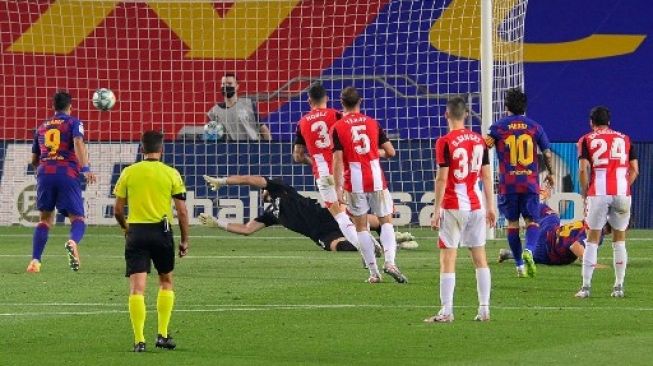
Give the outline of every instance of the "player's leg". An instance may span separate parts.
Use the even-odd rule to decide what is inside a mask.
[[[490,302],[491,280],[491,276],[487,261],[485,248],[486,240],[486,225],[485,212],[482,210],[477,210],[469,213],[469,217],[462,232],[461,245],[469,248],[475,269],[477,284],[477,291],[479,306],[477,315],[474,320],[481,321],[490,321],[490,312],[489,308]]]
[[[324,201],[329,211],[337,223],[339,228],[341,232],[347,240],[349,242],[357,247],[360,247],[356,227],[342,205],[337,201],[337,197],[334,188],[333,190],[333,200],[329,202],[326,199],[331,197],[323,195]]]
[[[36,226],[34,231],[32,245],[33,247],[32,258],[27,267],[27,272],[34,273],[40,272],[42,255],[48,240],[49,231],[53,224],[54,216],[52,211],[41,211],[39,223]]]
[[[461,213],[457,210],[443,210],[438,237],[438,246],[440,249],[439,257],[440,263],[440,291],[441,308],[437,314],[423,321],[433,323],[441,322],[445,323],[454,321],[453,308],[453,298],[456,284],[455,267],[457,255],[457,249],[461,239],[462,230],[461,221]]]
[[[158,332],[155,346],[158,348],[173,349],[177,346],[168,330],[174,303],[175,295],[173,289],[173,274],[175,259],[174,238],[171,230],[164,231],[164,229],[160,228],[157,232],[153,232],[150,253],[151,251],[152,261],[159,275],[159,289],[157,299]]]
[[[353,223],[356,225],[358,239],[360,246],[360,251],[364,261],[369,271],[370,276],[367,281],[370,283],[377,283],[381,281],[381,277],[376,260],[374,248],[374,244],[372,240],[371,235],[367,229],[367,210],[363,211],[361,207],[369,207],[360,203],[360,202],[365,199],[364,194],[350,194],[351,199],[348,201],[351,202],[350,210],[354,216],[352,216]],[[352,198],[356,196],[362,196],[357,198]],[[355,205],[354,201],[359,202]]]
[[[526,230],[525,235],[526,247],[522,254],[522,258],[525,264],[528,277],[535,277],[536,273],[536,267],[534,259],[534,255],[538,240],[539,232],[539,226],[537,222],[539,215],[539,194],[526,194],[521,195],[520,204],[520,212],[526,223]]]
[[[70,268],[75,271],[79,271],[80,263],[79,252],[78,247],[84,235],[86,227],[84,216],[84,206],[81,187],[79,180],[72,178],[62,179],[59,183],[59,193],[56,205],[59,210],[65,213],[71,223],[69,239],[64,246],[68,256]]]
[[[627,266],[628,258],[626,247],[626,232],[630,218],[631,196],[614,196],[608,215],[608,221],[613,229],[613,264],[615,275],[615,281],[611,297],[624,297],[624,280]]]
[[[597,263],[598,251],[598,247],[602,230],[607,220],[609,205],[608,200],[612,197],[606,196],[591,196],[586,198],[586,206],[587,208],[585,221],[589,227],[582,265],[582,288],[576,293],[576,297],[581,298],[585,298],[590,296],[591,284],[594,270]]]
[[[394,209],[392,198],[388,189],[373,192],[369,194],[370,202],[372,213],[378,217],[379,223],[381,228],[380,239],[384,254],[384,272],[392,277],[397,283],[407,283],[407,278],[401,272],[395,262],[397,249],[397,245],[394,227],[392,223],[392,216]]]
[[[125,249],[126,276],[129,276],[130,288],[128,302],[129,311],[134,337],[134,352],[145,352],[145,346],[144,327],[146,316],[146,310],[144,296],[146,285],[147,275],[150,271],[151,262],[150,260],[151,256],[147,248],[151,232],[141,226],[131,225],[127,235]]]
[[[358,251],[358,248],[355,246],[350,242],[343,237],[340,237],[333,240],[329,243],[328,249],[324,248],[331,251]]]
[[[498,196],[498,206],[499,210],[509,223],[506,230],[508,243],[517,267],[517,274],[521,277],[525,276],[524,263],[522,257],[522,253],[523,253],[521,240],[519,234],[520,229],[519,224],[519,196],[516,194],[502,194]]]

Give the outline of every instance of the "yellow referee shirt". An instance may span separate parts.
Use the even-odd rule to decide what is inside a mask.
[[[127,223],[160,223],[165,215],[172,221],[172,209],[171,200],[172,196],[185,193],[186,189],[180,173],[175,169],[159,161],[144,160],[123,169],[113,192],[116,197],[126,198],[129,211]]]

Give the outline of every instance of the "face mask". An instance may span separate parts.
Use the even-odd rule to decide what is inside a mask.
[[[224,96],[228,98],[232,98],[235,94],[236,93],[235,86],[222,86],[221,91]]]

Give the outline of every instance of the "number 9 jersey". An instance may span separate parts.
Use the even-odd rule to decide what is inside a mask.
[[[468,129],[456,129],[437,139],[435,147],[436,164],[440,167],[449,167],[442,208],[466,211],[473,211],[482,208],[482,198],[479,183],[479,178],[481,174],[481,166],[489,164],[488,150],[482,136]]]
[[[536,122],[522,115],[512,115],[498,121],[490,127],[489,136],[495,142],[497,155],[499,162],[499,194],[528,193],[539,194],[539,168],[537,152],[538,145],[541,151],[550,149],[550,143],[546,134],[541,126]]]
[[[77,178],[79,174],[79,162],[74,150],[74,138],[79,137],[84,137],[84,128],[82,122],[76,118],[63,113],[56,113],[54,116],[47,120],[39,126],[35,133],[32,148],[32,153],[38,155],[40,162],[37,174],[51,174],[66,175],[72,178]]]

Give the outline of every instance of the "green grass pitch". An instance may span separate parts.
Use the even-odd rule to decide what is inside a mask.
[[[579,300],[572,297],[580,284],[580,265],[560,267],[539,266],[537,279],[516,278],[512,263],[496,264],[495,257],[503,242],[488,243],[493,281],[491,323],[472,322],[477,306],[474,272],[466,251],[459,252],[455,306],[456,321],[451,324],[423,324],[422,320],[438,310],[438,255],[435,246],[435,233],[429,230],[413,230],[420,244],[419,250],[399,252],[397,261],[411,283],[402,286],[388,280],[375,286],[363,283],[367,276],[356,253],[326,253],[309,241],[285,230],[268,230],[251,237],[238,237],[218,231],[193,227],[190,256],[176,262],[176,305],[170,328],[179,346],[174,352],[154,349],[156,330],[156,278],[148,280],[146,334],[149,352],[135,355],[131,351],[133,339],[127,311],[128,284],[124,274],[123,241],[116,228],[89,228],[81,248],[81,272],[69,271],[63,248],[67,227],[57,227],[51,234],[40,274],[24,273],[31,251],[31,230],[26,228],[0,228],[0,273],[2,293],[0,300],[0,365],[430,365],[481,365],[600,364],[649,365],[653,363],[653,231],[633,231],[628,246],[630,260],[626,280],[626,299],[609,298],[614,275],[611,268],[595,271],[592,299]],[[599,262],[610,265],[612,252],[609,244],[599,249]]]

